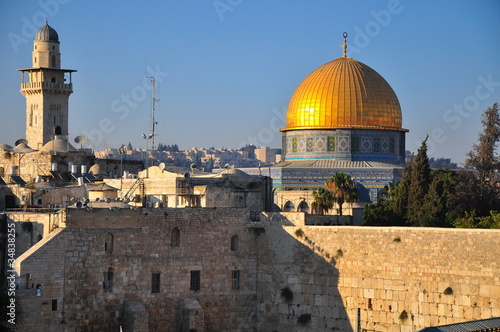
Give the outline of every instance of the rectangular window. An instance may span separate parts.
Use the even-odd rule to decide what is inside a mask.
[[[52,311],[57,311],[57,299],[52,299]]]
[[[113,272],[104,272],[104,279],[103,286],[104,292],[112,292],[113,288]]]
[[[240,289],[240,270],[233,270],[232,273],[232,288],[233,290],[237,290]]]
[[[159,272],[157,273],[152,273],[152,281],[151,292],[154,293],[160,293],[160,274]]]
[[[190,289],[195,291],[200,290],[200,272],[199,270],[197,271],[191,271],[190,288]]]

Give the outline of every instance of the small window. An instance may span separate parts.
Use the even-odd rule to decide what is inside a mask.
[[[52,299],[52,311],[57,311],[57,299]]]
[[[52,65],[52,67],[56,67],[56,59],[55,55],[52,55],[51,59]],[[54,47],[53,48],[54,50]]]
[[[196,271],[191,271],[190,289],[196,291],[200,290],[201,286],[200,281],[200,271],[198,270]]]
[[[231,239],[231,251],[238,251],[239,243],[239,239],[237,235],[234,235]]]
[[[113,288],[113,272],[104,272],[104,279],[103,286],[104,292],[112,292]]]
[[[179,228],[176,227],[172,230],[171,235],[171,246],[174,247],[179,247],[180,245],[180,232]]]
[[[151,292],[154,293],[160,293],[160,272],[156,272],[158,273],[152,273],[152,283]]]
[[[54,77],[52,77],[51,80],[52,83],[55,83],[56,82],[56,78]]]
[[[114,236],[110,233],[107,233],[106,235],[105,242],[104,246],[105,252],[110,253],[112,253],[113,249]]]
[[[37,63],[37,58],[35,56],[34,61],[34,63]]]
[[[236,290],[240,289],[240,270],[233,270],[232,273],[232,290]]]

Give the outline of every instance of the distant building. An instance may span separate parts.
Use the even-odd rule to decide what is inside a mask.
[[[257,159],[264,163],[269,164],[273,164],[277,163],[281,161],[281,149],[278,149],[266,147],[262,147],[254,150],[255,155],[256,159]]]

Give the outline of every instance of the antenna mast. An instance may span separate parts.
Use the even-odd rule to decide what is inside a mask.
[[[155,125],[158,124],[155,120],[155,103],[160,100],[156,98],[156,94],[155,89],[156,91],[155,82],[155,77],[149,77],[147,78],[151,78],[152,88],[152,100],[151,119],[151,127],[152,143],[152,147],[151,147],[154,152],[155,149]]]

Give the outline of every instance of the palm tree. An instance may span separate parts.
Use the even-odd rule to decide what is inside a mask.
[[[319,187],[318,191],[313,191],[312,195],[313,195],[314,200],[312,204],[312,210],[319,215],[323,215],[326,213],[332,208],[335,201],[333,196],[331,192],[323,187]]]
[[[327,179],[326,184],[326,188],[333,194],[334,200],[339,206],[339,215],[342,215],[342,207],[345,202],[351,203],[355,201],[358,197],[358,191],[353,180],[352,180],[350,176],[342,172],[334,174],[331,178]]]

